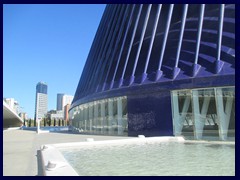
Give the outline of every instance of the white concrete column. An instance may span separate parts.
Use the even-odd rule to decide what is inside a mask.
[[[200,110],[199,105],[199,97],[198,90],[193,90],[192,93],[193,108],[194,122],[194,130],[195,138],[198,139],[202,139],[203,128],[205,123],[205,119],[204,122],[201,118]]]
[[[216,88],[216,96],[215,94],[216,101],[217,115],[219,122],[219,135],[221,140],[227,140],[228,132],[228,130],[230,118],[232,108],[233,98],[231,97],[227,97],[226,106],[225,104],[225,109],[224,111],[224,106],[223,97],[222,88]]]
[[[183,107],[181,113],[179,121],[180,125],[179,123],[179,128],[181,129],[179,129],[182,133],[182,129],[187,115],[188,110],[190,105],[191,97],[188,95],[187,95],[183,98],[185,98],[184,101]]]
[[[85,108],[83,104],[82,106],[82,117],[84,124],[84,132],[88,131],[87,130],[87,126],[85,116]]]
[[[83,121],[83,108],[81,106],[80,111],[80,121]]]
[[[35,121],[37,121],[37,133],[39,134],[41,130],[40,129],[40,125],[42,118],[39,118]]]
[[[103,99],[101,102],[101,134],[104,134],[104,129],[105,115],[105,102]]]
[[[108,132],[109,134],[113,134],[112,130],[112,126],[113,114],[113,99],[108,99],[108,116],[109,114],[108,121],[108,125],[109,131]]]
[[[93,105],[91,102],[89,105],[89,118],[90,128],[90,132],[92,132],[92,127],[93,113]]]
[[[96,134],[97,130],[97,126],[98,112],[98,104],[95,100],[94,105],[94,118],[93,122],[94,130],[93,130]]]
[[[173,114],[173,121],[174,135],[176,136],[181,135],[182,131],[183,123],[181,120],[179,112],[179,106],[178,97],[178,93],[175,91],[173,91],[172,94],[172,98]]]
[[[122,121],[123,116],[122,105],[122,98],[121,97],[117,99],[117,116],[118,124],[117,122],[118,126],[118,135],[122,135],[123,134]]]
[[[83,119],[82,117],[83,113],[82,115],[82,109],[80,106],[78,110],[79,113],[77,117],[78,117],[78,121],[80,124],[79,128],[80,128],[81,131],[83,129],[82,124]]]
[[[231,115],[233,101],[233,97],[229,96],[227,98],[225,109],[226,119],[225,117],[226,121],[225,120],[227,128],[228,130]]]
[[[87,129],[85,130],[89,131],[90,129],[90,123],[88,117],[88,106],[86,103],[84,106],[84,119],[86,120],[87,126],[86,124],[87,128],[86,126]]]
[[[129,131],[126,129],[128,128],[127,113],[127,100],[126,96],[122,98],[122,102],[123,116],[123,132],[125,131]]]

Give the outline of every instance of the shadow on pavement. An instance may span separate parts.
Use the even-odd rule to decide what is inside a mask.
[[[37,163],[38,171],[37,176],[44,176],[43,171],[43,166],[41,156],[41,151],[39,150],[37,150],[37,156],[36,154],[37,158]]]

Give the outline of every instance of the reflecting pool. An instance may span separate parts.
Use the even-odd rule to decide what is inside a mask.
[[[183,143],[170,142],[158,143],[148,143],[117,145],[96,145],[77,148],[66,149],[62,148],[59,149],[67,160],[78,173],[79,175],[88,176],[155,176],[230,176],[235,176],[235,144],[221,144],[199,143],[191,143],[190,141]]]

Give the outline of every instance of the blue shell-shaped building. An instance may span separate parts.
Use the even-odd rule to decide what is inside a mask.
[[[130,136],[144,135],[149,136],[184,136],[191,139],[208,139],[231,140],[235,139],[235,4],[230,4],[113,4],[107,5],[97,31],[78,85],[70,110],[70,121],[73,131],[90,134],[96,134]]]

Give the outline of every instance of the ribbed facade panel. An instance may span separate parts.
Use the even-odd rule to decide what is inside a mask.
[[[221,75],[222,74],[235,74],[235,5],[220,5],[213,4],[202,5],[158,4],[150,5],[132,4],[124,4],[122,5],[107,5],[91,49],[75,94],[74,102],[82,98],[96,93],[137,85],[191,78]]]
[[[235,138],[235,4],[229,4],[109,4],[106,8],[96,34],[78,85],[75,94],[69,113],[72,126],[78,132],[94,134],[122,135],[135,136],[139,134],[150,136],[186,135],[198,139],[206,138],[210,136],[224,140]]]

